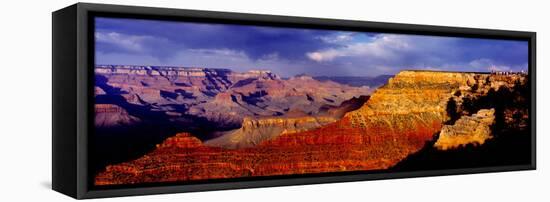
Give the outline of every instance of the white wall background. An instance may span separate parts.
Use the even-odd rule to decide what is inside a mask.
[[[89,2],[224,11],[363,20],[468,27],[536,31],[538,35],[538,87],[537,96],[538,125],[537,150],[538,170],[531,171],[390,180],[239,190],[102,199],[109,201],[256,201],[284,201],[436,201],[527,201],[532,198],[541,201],[550,199],[549,140],[546,136],[550,130],[548,119],[550,97],[549,93],[550,81],[544,76],[550,76],[549,48],[550,44],[549,8],[545,1],[535,0],[510,1],[506,0],[464,0],[451,2],[436,0],[397,1],[393,0],[358,1],[344,0],[329,1],[267,0],[219,0],[176,0],[102,1]],[[0,188],[0,201],[68,201],[70,198],[50,190],[51,178],[51,12],[74,3],[70,0],[40,1],[1,1],[0,22]]]

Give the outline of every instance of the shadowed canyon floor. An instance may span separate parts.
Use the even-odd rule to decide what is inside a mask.
[[[240,126],[207,141],[201,140],[204,131],[181,132],[164,140],[148,153],[132,160],[107,166],[94,179],[94,185],[112,185],[183,181],[330,172],[382,170],[393,171],[440,168],[451,168],[521,162],[530,157],[523,152],[529,147],[528,104],[529,92],[526,75],[501,75],[449,72],[417,71],[402,71],[377,90],[367,99],[353,101],[353,97],[333,88],[348,88],[347,92],[361,89],[334,83],[326,84],[304,76],[284,80],[271,76],[236,82],[228,78],[219,89],[228,88],[211,97],[228,101],[232,100],[235,106],[228,106],[229,112],[245,100],[248,106],[240,107],[251,112],[251,118],[238,119]],[[306,103],[302,99],[309,101],[322,100],[331,104],[323,103],[311,105],[301,110],[304,105],[297,104],[294,109],[284,110],[288,103],[283,104],[275,99],[264,99],[264,94],[280,96],[297,95],[291,102]],[[117,109],[102,111],[119,115],[117,122],[124,124],[139,121],[141,116]],[[495,156],[479,155],[477,163],[459,164],[468,160],[460,155],[482,154],[486,150]],[[313,90],[320,92],[294,90],[297,85],[308,83],[321,86]],[[262,109],[269,109],[270,117],[252,114],[262,103],[267,105]],[[509,150],[515,146],[520,154],[506,157],[501,157],[498,151]],[[201,104],[191,103],[185,110],[161,111],[166,116],[166,112],[181,113]],[[165,107],[179,98],[183,93],[162,102]],[[213,117],[203,116],[206,123],[222,118],[221,114]],[[435,145],[440,136],[444,137],[445,147]],[[152,111],[160,105],[156,102],[147,106]],[[452,162],[452,156],[459,157],[455,163],[443,165],[446,161]],[[120,91],[129,92],[130,87],[119,86]],[[102,119],[100,125],[114,121]],[[469,131],[477,131],[482,130],[471,137]],[[257,91],[258,86],[269,90]],[[105,93],[113,89],[101,88]],[[240,88],[251,84],[255,87]],[[207,108],[220,104],[208,104]],[[445,127],[445,135],[439,133]],[[197,96],[197,91],[193,91],[192,96]],[[518,140],[516,146],[511,139]],[[494,159],[486,162],[483,158]],[[139,98],[134,103],[142,103]]]

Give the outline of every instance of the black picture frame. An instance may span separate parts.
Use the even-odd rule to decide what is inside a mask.
[[[372,180],[479,173],[526,170],[536,170],[536,32],[529,32],[436,26],[342,20],[235,13],[144,7],[82,3],[78,3],[52,13],[52,64],[53,86],[52,161],[52,189],[77,199],[122,196],[187,192],[263,187]],[[530,117],[531,135],[531,164],[522,165],[440,170],[389,173],[363,172],[329,173],[321,174],[214,181],[204,181],[199,183],[179,184],[163,184],[159,186],[142,186],[105,189],[94,189],[88,174],[88,151],[90,134],[93,134],[94,116],[93,100],[94,49],[93,16],[122,17],[239,24],[358,31],[371,31],[391,33],[412,34],[518,40],[523,40],[529,42],[529,71],[531,95]]]

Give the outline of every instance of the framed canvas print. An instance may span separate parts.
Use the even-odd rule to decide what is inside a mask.
[[[535,169],[535,32],[526,32],[294,17],[79,3],[53,13],[53,189],[76,198],[88,198],[321,183]]]

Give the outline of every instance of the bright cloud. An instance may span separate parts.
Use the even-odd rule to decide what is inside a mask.
[[[397,55],[397,52],[401,52],[410,50],[411,46],[409,44],[408,39],[400,35],[389,35],[385,34],[376,36],[373,41],[367,42],[363,42],[355,43],[347,45],[337,48],[333,48],[311,52],[306,53],[306,56],[310,59],[317,62],[331,61],[339,57],[373,57],[385,59],[388,59]]]
[[[219,56],[228,57],[247,57],[245,53],[242,51],[233,50],[229,49],[188,49],[189,52],[201,54],[210,56],[221,57]]]
[[[113,45],[118,46],[118,47],[126,50],[139,52],[144,51],[144,46],[142,43],[146,40],[151,39],[154,37],[146,36],[142,36],[128,35],[115,32],[104,33],[100,32],[96,32],[95,35],[96,42],[101,43],[105,43]]]
[[[510,66],[504,65],[500,65],[496,64],[493,60],[485,58],[481,58],[483,59],[479,59],[471,61],[469,64],[472,68],[488,71],[508,71],[512,69]]]
[[[353,37],[354,33],[348,32],[339,32],[336,34],[327,36],[323,36],[317,37],[324,42],[329,43],[334,43],[339,44],[353,40]]]

